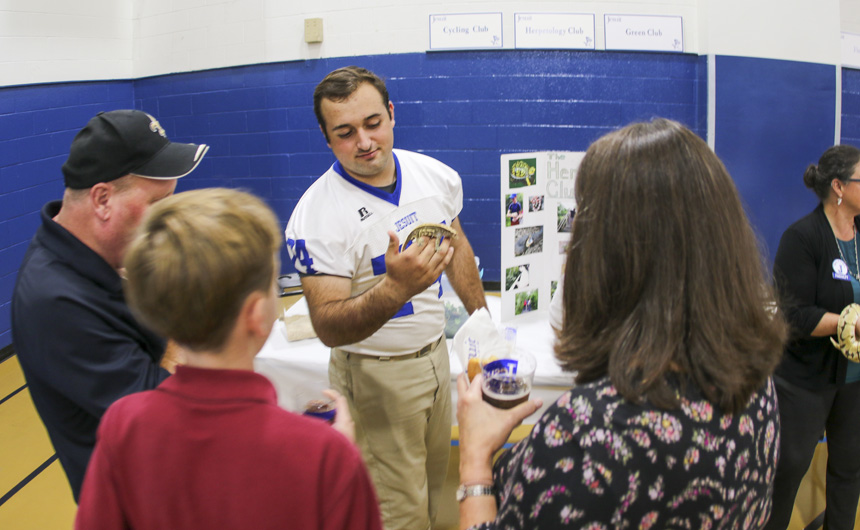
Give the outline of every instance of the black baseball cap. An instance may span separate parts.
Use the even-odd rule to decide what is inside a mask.
[[[176,143],[169,141],[163,128],[153,116],[139,110],[117,110],[98,114],[76,135],[71,145],[69,156],[62,167],[66,188],[87,189],[98,183],[109,182],[129,174],[152,179],[175,179],[185,176],[195,169],[209,149],[207,145]]]

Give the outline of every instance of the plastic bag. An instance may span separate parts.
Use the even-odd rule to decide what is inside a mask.
[[[504,358],[513,347],[510,337],[503,337],[486,308],[481,308],[473,313],[456,333],[453,339],[452,350],[457,356],[468,375],[470,380],[481,370],[481,360],[489,357]],[[516,331],[512,328],[508,328],[507,332]]]

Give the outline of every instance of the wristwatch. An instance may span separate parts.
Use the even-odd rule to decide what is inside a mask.
[[[456,491],[456,500],[461,503],[466,497],[481,496],[488,496],[494,494],[492,486],[479,484],[477,485],[469,485],[461,484]]]

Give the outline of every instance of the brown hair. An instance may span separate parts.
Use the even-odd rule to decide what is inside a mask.
[[[126,293],[129,305],[142,322],[157,332],[194,351],[218,351],[224,344],[247,297],[254,292],[271,290],[279,267],[277,254],[282,239],[276,216],[264,202],[249,193],[221,188],[213,188],[185,192],[169,197],[154,204],[143,221],[125,257]]]
[[[824,202],[830,194],[832,189],[831,180],[838,179],[845,185],[853,174],[860,159],[860,149],[850,145],[836,145],[826,150],[820,158],[817,165],[809,165],[805,171],[803,177],[804,184],[815,192],[819,199]]]
[[[389,106],[389,95],[384,81],[374,73],[366,69],[354,66],[349,66],[332,71],[319,83],[315,89],[313,98],[315,115],[328,143],[329,139],[321,109],[321,103],[324,98],[332,101],[341,102],[345,100],[350,96],[364,83],[370,83],[380,93],[383,104],[391,117]]]
[[[720,160],[699,137],[678,123],[657,118],[649,123],[636,123],[602,137],[589,148],[581,164],[575,185],[577,205],[564,277],[564,323],[555,352],[565,370],[577,371],[576,383],[590,382],[607,375],[624,398],[635,403],[647,400],[657,407],[673,408],[679,405],[671,379],[695,385],[709,401],[732,413],[744,409],[752,393],[760,388],[778,363],[786,335],[785,321],[772,311],[774,296],[759,249],[733,182]]]

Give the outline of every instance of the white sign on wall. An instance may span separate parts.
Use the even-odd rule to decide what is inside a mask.
[[[572,221],[576,208],[574,196],[574,183],[584,152],[533,152],[501,155],[501,300],[502,306],[501,321],[524,318],[530,315],[547,315],[552,295],[558,286],[571,233]]]
[[[842,32],[841,37],[841,61],[843,66],[856,68],[860,68],[860,35]]]
[[[429,18],[430,30],[430,50],[489,49],[502,48],[502,13],[441,14],[431,14]]]
[[[594,14],[548,13],[514,13],[514,20],[515,48],[526,49],[595,49],[595,43]]]
[[[605,34],[605,50],[661,51],[668,52],[684,52],[683,33],[683,20],[681,16],[623,15],[608,14],[604,16]]]

